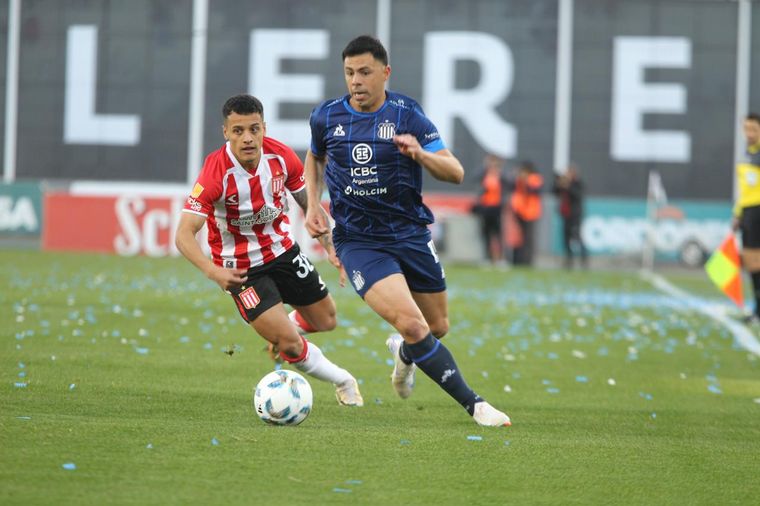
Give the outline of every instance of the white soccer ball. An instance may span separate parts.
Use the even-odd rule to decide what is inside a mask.
[[[296,372],[282,369],[268,373],[259,382],[255,388],[253,399],[253,407],[259,417],[266,423],[277,425],[298,425],[307,418],[312,408],[313,396],[311,386],[303,376]]]

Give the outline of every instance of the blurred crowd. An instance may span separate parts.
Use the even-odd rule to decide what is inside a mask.
[[[495,265],[533,266],[535,260],[537,224],[544,212],[542,197],[545,192],[552,192],[556,198],[558,214],[562,224],[562,238],[564,253],[563,267],[571,269],[577,264],[584,268],[588,267],[588,254],[581,235],[584,193],[583,184],[577,164],[572,163],[556,172],[550,186],[531,160],[521,160],[507,170],[505,161],[497,156],[490,154],[484,158],[483,167],[479,175],[480,187],[472,212],[479,217],[483,247],[489,261]]]

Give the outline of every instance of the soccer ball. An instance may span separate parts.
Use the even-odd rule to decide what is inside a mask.
[[[284,369],[271,372],[264,376],[255,387],[253,399],[253,407],[259,417],[266,423],[277,425],[298,425],[306,419],[311,411],[313,399],[312,388],[305,378],[296,372]]]

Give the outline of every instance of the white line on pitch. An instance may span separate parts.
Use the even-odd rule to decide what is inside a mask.
[[[759,356],[760,356],[760,344],[752,332],[747,329],[746,326],[734,320],[715,306],[707,304],[702,300],[687,293],[673,285],[660,275],[649,272],[640,272],[641,278],[649,282],[657,289],[669,295],[679,298],[683,302],[687,302],[686,306],[693,308],[716,321],[726,327],[733,335],[737,343],[745,349]]]

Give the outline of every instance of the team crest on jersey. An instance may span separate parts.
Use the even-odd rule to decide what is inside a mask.
[[[252,309],[256,307],[260,303],[260,299],[253,287],[250,287],[240,292],[239,297],[241,301],[246,309]]]
[[[342,137],[346,135],[344,130],[341,124],[338,124],[333,133],[334,138],[335,137]]]
[[[386,121],[378,125],[377,135],[380,139],[388,140],[392,139],[395,134],[395,124],[391,123],[387,120]]]
[[[365,281],[360,271],[353,271],[352,276],[352,281],[356,290],[361,290],[365,283]]]
[[[279,195],[283,191],[284,187],[284,179],[285,181],[284,175],[280,174],[273,177],[271,181],[272,194],[275,196]]]

